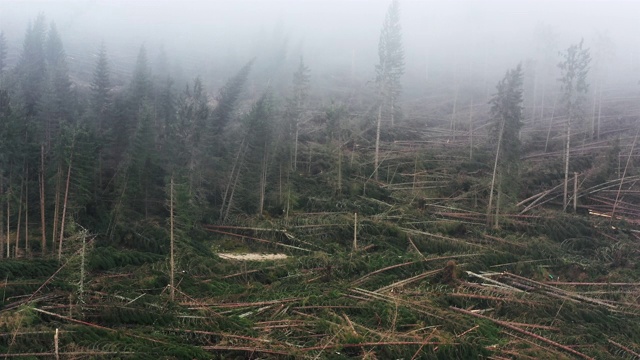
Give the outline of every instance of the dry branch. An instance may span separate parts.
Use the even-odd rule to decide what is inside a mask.
[[[508,297],[500,297],[484,295],[473,294],[461,293],[450,293],[449,296],[467,298],[471,298],[491,301],[495,301],[512,302],[524,304],[533,306],[539,304],[535,302],[519,299]]]
[[[72,352],[60,352],[59,355],[63,355],[67,358],[74,358],[78,356],[89,357],[91,358],[95,356],[121,355],[132,355],[136,354],[135,352],[121,351],[74,351]],[[6,353],[1,355],[6,358],[23,357],[51,357],[54,355],[50,352],[43,353]]]
[[[311,250],[298,247],[264,239],[249,236],[238,234],[228,232],[217,230],[210,228],[204,228],[208,231],[236,237],[239,237],[244,239],[248,239],[256,241],[275,245],[290,248],[307,252],[310,252]]]
[[[374,292],[378,293],[393,289],[397,287],[404,286],[411,283],[425,278],[432,275],[436,274],[444,269],[437,269],[435,270],[428,271],[418,275],[411,277],[407,279],[401,280],[391,284],[378,289]]]
[[[304,352],[309,351],[320,350],[328,348],[348,348],[352,347],[375,346],[390,346],[425,345],[454,345],[457,343],[431,342],[409,341],[392,341],[388,342],[371,342],[340,344],[333,344],[321,346],[311,347],[299,349]]]
[[[96,324],[75,319],[44,310],[36,308],[32,308],[32,310],[70,322],[87,326],[95,328],[112,332],[116,332],[117,330],[106,327]],[[126,332],[131,336],[153,342],[158,343],[166,344],[166,342],[151,338],[143,336],[132,334],[130,332]]]

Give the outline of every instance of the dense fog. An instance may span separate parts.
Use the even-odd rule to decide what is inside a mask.
[[[130,73],[139,47],[144,44],[153,63],[163,48],[174,72],[182,73],[186,80],[200,74],[210,87],[217,88],[243,63],[257,55],[257,62],[266,61],[275,52],[282,52],[291,66],[303,55],[315,80],[348,76],[364,81],[372,79],[380,30],[387,6],[387,1],[134,1],[60,1],[2,0],[0,4],[0,29],[4,31],[9,45],[9,63],[14,64],[19,54],[27,24],[41,13],[56,23],[67,52],[72,75],[83,81],[82,70],[89,74],[99,44],[104,40],[115,71],[124,77]],[[603,64],[613,82],[630,82],[640,68],[639,39],[637,35],[639,28],[640,3],[633,1],[405,1],[400,3],[403,44],[405,51],[405,96],[422,94],[426,85],[476,81],[493,85],[508,68],[519,62],[542,62],[548,59],[555,65],[559,51],[583,39],[595,58],[598,51],[606,52]]]

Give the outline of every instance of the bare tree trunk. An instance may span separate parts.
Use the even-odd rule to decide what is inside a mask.
[[[602,105],[602,87],[600,87],[600,91],[598,101],[598,113],[597,118],[596,135],[596,139],[599,140],[600,138],[601,115]]]
[[[391,123],[392,127],[395,126],[395,101],[393,98],[389,99],[391,100],[390,108],[391,112]]]
[[[595,84],[594,92],[593,97],[592,112],[591,116],[590,133],[589,135],[590,139],[594,139],[596,135],[596,126],[597,128],[596,119],[597,98],[598,90],[598,81],[596,81]]]
[[[283,197],[283,187],[282,170],[282,166],[280,163],[279,169],[278,188],[278,198],[279,202],[282,202],[284,198]]]
[[[18,209],[18,216],[16,229],[16,233],[14,251],[14,258],[17,258],[18,256],[19,249],[20,237],[22,214],[23,197],[24,191],[23,193],[24,185],[24,177],[20,185],[20,193]]]
[[[41,144],[41,160],[39,178],[40,205],[41,235],[41,250],[43,257],[46,253],[46,233],[45,210],[45,183],[44,160],[44,146],[45,145]]]
[[[56,328],[54,338],[54,351],[55,359],[58,360],[60,359],[59,352],[59,332],[58,328]]]
[[[312,156],[312,148],[311,144],[308,144],[308,161],[307,174],[311,175]]]
[[[4,234],[4,207],[1,201],[0,202],[0,258],[1,260],[4,256],[5,235]],[[3,179],[4,179],[1,172],[0,173],[0,199],[2,199],[3,191]]]
[[[295,126],[295,130],[294,149],[294,154],[293,158],[292,169],[295,171],[297,168],[297,161],[298,147],[299,127],[298,119],[296,119]]]
[[[450,129],[452,140],[455,140],[456,120],[457,105],[458,97],[459,90],[457,84],[456,86],[453,107],[450,122]]]
[[[170,297],[171,301],[175,301],[175,286],[174,288],[175,280],[175,272],[174,249],[174,180],[172,175],[170,185]]]
[[[7,201],[6,230],[6,235],[7,233],[6,240],[7,240],[6,247],[6,258],[9,259],[11,254],[10,251],[10,244],[11,240],[10,231],[10,200],[9,198],[11,194],[11,184],[9,184],[9,187],[7,195]],[[9,178],[11,179],[11,175]]]
[[[416,185],[418,173],[417,171],[418,161],[418,152],[416,151],[414,163],[414,170],[412,188],[412,192],[415,196],[416,190]]]
[[[81,306],[84,305],[84,285],[86,273],[85,267],[86,251],[86,244],[87,230],[83,230],[82,237],[81,263],[80,266],[80,279],[78,291],[78,299]]]
[[[230,190],[230,194],[226,210],[222,219],[222,223],[226,222],[226,220],[228,217],[231,207],[232,207],[234,194],[239,180],[240,170],[242,166],[244,158],[243,156],[238,170],[236,173],[235,179],[233,180],[233,184]]]
[[[565,161],[565,168],[564,166],[565,174],[563,190],[563,211],[566,211],[568,204],[568,193],[569,171],[570,152],[571,118],[571,113],[570,111],[566,130]]]
[[[64,231],[66,216],[66,211],[68,202],[68,198],[70,181],[70,177],[72,168],[73,151],[70,156],[66,182],[65,188],[65,192],[63,204],[61,221],[60,230],[59,242],[58,255],[58,260],[62,259],[61,258],[63,245]]]
[[[470,137],[469,135],[470,143],[470,158],[468,159],[472,160],[473,158],[473,129],[474,131],[473,124],[473,102],[472,100],[470,104],[469,117],[469,129]]]
[[[234,185],[234,176],[236,176],[236,168],[238,173],[240,172],[240,168],[239,164],[243,159],[243,155],[244,149],[245,139],[243,139],[238,150],[238,152],[234,161],[226,188],[223,197],[223,201],[220,212],[220,220],[223,221],[226,219],[226,215],[222,216],[225,212],[225,207],[227,204],[227,196],[229,192]]]
[[[290,208],[291,195],[291,191],[290,174],[291,173],[287,172],[287,200],[285,212],[285,221],[288,221]]]
[[[55,254],[57,241],[57,234],[59,218],[60,200],[60,195],[62,184],[62,172],[61,165],[59,165],[58,170],[56,176],[56,182],[54,212],[53,224],[52,235],[52,253]]]
[[[538,83],[538,74],[536,70],[534,77],[533,99],[532,109],[532,113],[531,118],[532,118],[532,122],[535,122],[536,114],[537,91]]]
[[[28,193],[29,195],[28,186],[29,172],[27,167],[26,171],[25,192],[25,221],[24,225],[25,237],[25,256],[29,256],[30,258],[31,252],[29,241],[29,215],[28,202],[29,204]]]
[[[494,221],[494,228],[497,229],[499,228],[499,219],[500,207],[502,191],[502,182],[503,181],[499,180],[498,187],[496,203],[496,207]]]
[[[640,127],[636,132],[632,146],[628,157],[625,166],[624,171],[620,179],[620,184],[618,190],[616,194],[616,198],[613,206],[611,216],[611,220],[613,220],[619,199],[621,191],[627,171],[631,161],[632,157],[638,138],[640,134]],[[620,155],[618,158],[620,159]]]
[[[381,127],[382,113],[382,100],[380,99],[381,102],[378,107],[378,111],[376,131],[375,153],[374,158],[374,176],[375,180],[378,180],[378,174],[379,154],[380,132]]]
[[[496,153],[494,164],[492,179],[490,189],[490,193],[489,202],[487,210],[487,221],[486,219],[487,226],[491,226],[492,222],[491,216],[492,210],[494,189],[497,173],[498,164],[501,147],[501,145],[505,124],[504,119],[501,124],[501,127],[499,135]]]
[[[341,194],[342,192],[342,181],[343,183],[342,175],[342,152],[339,142],[338,145],[338,166],[337,170],[338,174],[337,185],[337,194]]]
[[[539,116],[541,123],[544,119],[545,106],[546,88],[546,81],[544,81],[544,76],[543,78],[542,93],[541,97],[542,97],[541,101],[540,118]]]
[[[577,209],[577,204],[578,184],[578,173],[576,172],[574,172],[574,180],[573,199],[573,212],[576,213]]]
[[[550,140],[550,135],[554,119],[555,115],[555,111],[557,103],[557,96],[554,100],[554,104],[552,110],[551,116],[550,118],[548,130],[545,145],[544,152],[546,153],[548,148],[549,138]]]
[[[353,250],[354,252],[357,251],[358,246],[357,245],[357,230],[358,218],[357,213],[354,213],[354,223],[353,242]]]
[[[263,157],[261,167],[260,182],[259,186],[260,186],[258,214],[262,216],[264,209],[265,195],[266,191],[267,175],[268,145],[266,142],[264,146]]]

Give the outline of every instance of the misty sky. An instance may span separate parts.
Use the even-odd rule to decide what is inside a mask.
[[[17,57],[28,21],[42,11],[48,19],[56,22],[69,56],[82,56],[83,52],[92,54],[103,39],[114,61],[130,62],[140,45],[145,43],[153,59],[154,50],[163,45],[171,59],[180,59],[200,73],[205,67],[202,61],[219,62],[223,59],[244,62],[253,56],[256,46],[269,44],[270,39],[279,36],[285,37],[290,48],[297,47],[316,74],[328,69],[350,68],[362,76],[372,76],[377,57],[378,36],[389,1],[373,0],[236,0],[232,1],[112,0],[0,0],[0,29],[4,31],[10,43],[11,58]],[[437,71],[439,64],[455,65],[470,74],[481,72],[500,74],[517,63],[536,56],[536,29],[547,26],[557,34],[557,49],[561,50],[583,38],[587,46],[592,46],[597,34],[607,32],[615,44],[615,61],[632,71],[637,68],[640,39],[640,1],[580,1],[576,0],[520,1],[426,1],[400,0],[407,73],[411,79],[422,78],[427,81],[431,72]]]

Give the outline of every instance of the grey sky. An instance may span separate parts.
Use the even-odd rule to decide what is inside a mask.
[[[389,0],[237,0],[233,1],[115,0],[0,0],[0,27],[12,42],[14,55],[18,52],[28,21],[43,11],[48,20],[55,20],[69,54],[92,53],[101,39],[105,41],[113,58],[123,60],[132,58],[140,44],[146,43],[152,59],[155,51],[162,44],[172,58],[217,62],[230,57],[245,61],[254,55],[256,46],[261,43],[268,44],[279,26],[290,48],[302,43],[302,51],[312,69],[334,69],[355,66],[359,75],[371,74],[377,59],[377,44],[380,29]],[[584,38],[587,46],[591,46],[597,33],[607,31],[616,45],[616,60],[631,70],[637,65],[640,25],[640,1],[568,0],[419,1],[400,0],[407,74],[423,74],[426,80],[429,69],[440,64],[452,65],[470,73],[488,71],[500,74],[516,63],[536,56],[535,28],[547,24],[558,34],[557,47],[561,49]]]

